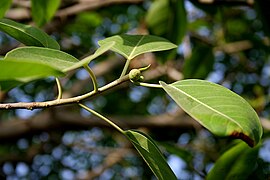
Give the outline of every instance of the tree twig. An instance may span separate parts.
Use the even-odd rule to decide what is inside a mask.
[[[44,108],[61,105],[68,104],[77,103],[85,99],[96,95],[106,91],[125,82],[129,80],[129,78],[127,74],[126,76],[125,76],[114,81],[100,88],[98,88],[98,91],[92,91],[88,93],[78,96],[70,98],[62,99],[58,99],[49,101],[41,102],[26,102],[10,103],[0,104],[0,109],[28,109],[30,110],[40,108]]]

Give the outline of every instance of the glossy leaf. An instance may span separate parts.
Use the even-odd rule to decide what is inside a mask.
[[[10,81],[8,80],[16,81],[20,81],[20,80],[24,82],[28,79],[31,80],[42,78],[50,76],[61,76],[64,74],[63,73],[47,65],[38,63],[38,62],[29,61],[29,60],[16,59],[12,58],[14,59],[0,60],[0,81]]]
[[[256,113],[252,107],[241,97],[233,92],[224,87],[207,81],[201,80],[196,80],[192,79],[190,80],[185,80],[179,81],[169,85],[163,82],[160,82],[163,88],[181,108],[201,124],[213,133],[219,136],[229,136],[241,139],[251,146],[253,146],[257,144],[262,136],[262,127],[259,119]]]
[[[7,10],[9,9],[12,2],[12,0],[1,0],[0,3],[0,18],[3,18]]]
[[[115,42],[115,46],[112,46],[111,50],[116,52],[122,55],[128,60],[130,60],[141,54],[149,52],[161,51],[176,48],[177,46],[165,39],[160,37],[149,35],[130,35],[124,34],[126,35],[118,35],[107,38],[98,42],[101,46],[107,43],[111,42]]]
[[[47,48],[37,47],[23,47],[12,50],[8,53],[7,54],[5,58],[10,59],[8,58],[25,59],[30,60],[44,64],[48,65],[60,71],[64,72],[64,69],[68,68],[79,62],[79,60],[72,56],[62,51]]]
[[[131,130],[128,130],[123,132],[126,136],[131,142],[145,161],[155,175],[159,180],[163,180],[168,179],[172,180],[177,179],[175,175],[167,163],[161,152],[158,148],[154,141],[151,138],[144,134],[140,132]]]
[[[49,21],[50,21],[52,17],[53,17],[61,2],[61,0],[43,0],[45,1],[37,0],[31,0],[32,14],[33,19],[38,26],[42,26],[43,25]]]
[[[0,31],[2,31],[6,33],[19,41],[24,44],[30,46],[34,46],[45,47],[53,49],[60,49],[60,47],[58,43],[52,38],[44,32],[37,28],[31,26],[18,23],[8,19],[0,19]]]
[[[98,48],[94,54],[76,63],[71,66],[64,69],[64,72],[66,72],[83,66],[88,64],[93,60],[99,56],[103,54],[107,51],[112,48],[112,46],[116,43],[114,42],[110,42],[105,44],[103,44],[99,49]]]
[[[242,180],[248,179],[249,175],[253,172],[256,166],[257,157],[258,155],[258,151],[260,146],[256,146],[255,148],[251,148],[246,145],[246,144],[241,142],[236,145],[228,150],[218,159],[214,165],[214,166],[210,171],[206,179],[209,180],[213,180],[220,179],[229,180],[233,179]]]

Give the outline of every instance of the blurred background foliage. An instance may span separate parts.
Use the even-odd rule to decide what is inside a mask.
[[[31,2],[27,0],[14,0],[6,13],[5,17],[27,24],[38,25],[60,43],[62,51],[67,52],[80,59],[94,52],[97,47],[97,41],[113,35],[126,33],[137,34],[151,34],[164,37],[178,45],[177,50],[143,55],[132,61],[131,67],[136,68],[151,64],[150,70],[144,73],[146,81],[157,83],[160,79],[169,82],[187,78],[206,79],[224,86],[244,97],[255,109],[261,118],[264,129],[263,145],[260,149],[256,168],[251,172],[250,179],[268,179],[270,175],[270,113],[269,94],[270,90],[269,27],[270,23],[269,14],[270,0],[214,0],[210,1],[202,0],[110,0],[106,1],[90,0],[63,0],[57,5],[58,9],[54,16],[48,10],[48,18],[42,19],[39,11],[31,8]],[[153,175],[125,138],[87,112],[75,106],[71,105],[43,110],[18,110],[0,111],[0,179],[139,179],[154,179]],[[220,155],[231,146],[232,139],[215,137],[182,112],[162,90],[149,89],[128,84],[123,84],[110,92],[86,101],[87,105],[115,120],[123,128],[138,128],[157,140],[169,163],[179,179],[203,179]],[[23,85],[8,92],[0,92],[0,102],[35,101],[44,101],[56,97],[56,87],[54,79],[49,78]],[[111,52],[101,57],[91,64],[98,77],[99,86],[104,85],[119,77],[124,63],[123,58]],[[82,94],[92,89],[90,80],[85,71],[79,70],[61,79],[66,97]],[[15,40],[0,32],[0,53],[2,57],[10,50],[21,45]]]

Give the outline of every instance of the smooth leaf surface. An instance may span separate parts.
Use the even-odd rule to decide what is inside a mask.
[[[177,47],[176,45],[163,38],[155,36],[149,35],[129,35],[125,34],[123,35],[118,35],[107,38],[98,42],[99,45],[101,46],[107,43],[111,42],[115,42],[115,46],[112,46],[111,50],[116,52],[122,55],[128,60],[130,60],[141,54],[149,52],[161,51],[166,50],[172,49]]]
[[[46,77],[51,76],[60,76],[64,75],[63,73],[55,69],[50,66],[31,61],[19,59],[10,59],[6,60],[0,60],[0,81],[8,81],[10,80],[15,81],[19,81],[21,80],[25,82],[26,79],[32,80]]]
[[[251,146],[253,146],[257,144],[262,136],[262,127],[259,119],[256,113],[252,107],[241,97],[233,92],[224,87],[207,81],[201,80],[196,80],[193,79],[189,80],[185,80],[179,81],[169,85],[163,82],[160,82],[163,88],[182,109],[188,113],[188,114],[213,133],[219,136],[229,136],[241,139]]]
[[[257,157],[258,155],[258,151],[260,146],[256,146],[255,148],[251,148],[247,146],[248,145],[242,142],[236,145],[225,152],[216,162],[213,167],[208,174],[206,179],[209,180],[224,179],[229,180],[233,179],[242,180],[248,179],[249,175],[253,172],[256,166]]]
[[[99,47],[93,55],[89,56],[86,58],[76,63],[71,66],[64,69],[63,71],[65,72],[81,67],[85,65],[87,65],[93,60],[103,54],[107,51],[112,48],[112,46],[116,43],[114,42],[110,42],[105,44],[103,44],[100,48]]]
[[[6,12],[10,7],[12,2],[12,0],[1,0],[0,3],[0,18],[3,18]]]
[[[28,46],[34,46],[45,47],[59,50],[60,48],[59,44],[52,38],[44,32],[37,28],[33,27],[29,25],[24,25],[13,21],[8,19],[0,19],[0,31],[2,31],[6,33],[19,41],[24,44]]]
[[[144,134],[140,132],[131,130],[128,130],[124,132],[126,136],[131,142],[139,153],[143,158],[152,171],[159,180],[163,180],[168,179],[172,180],[177,179],[175,175],[167,163],[161,152],[158,148],[154,141],[151,138]]]
[[[43,25],[49,21],[50,21],[52,17],[53,17],[61,2],[61,0],[42,0],[44,1],[38,0],[31,0],[32,14],[33,19],[38,26],[42,26]]]
[[[41,64],[45,64],[54,68],[60,71],[64,72],[64,69],[68,68],[79,62],[79,60],[72,56],[62,51],[47,48],[37,47],[23,47],[12,50],[8,53],[7,54],[5,58],[6,59],[10,59],[14,58],[19,59],[24,59],[31,60],[37,62]]]

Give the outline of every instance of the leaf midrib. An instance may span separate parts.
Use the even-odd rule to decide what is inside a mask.
[[[217,113],[218,114],[222,115],[223,116],[229,120],[230,120],[236,124],[237,125],[243,130],[243,127],[236,121],[230,117],[225,114],[222,113],[213,108],[206,104],[198,100],[185,92],[173,86],[170,86],[173,88],[177,90],[178,91],[179,91],[188,97],[192,99],[198,103],[205,106],[211,110]]]
[[[131,60],[134,53],[138,46],[144,38],[145,36],[144,34],[137,43],[130,54],[127,59],[130,60]]]
[[[1,23],[0,21],[0,25],[1,24],[8,27],[16,29],[19,31],[20,31],[26,34],[32,38],[36,40],[40,43],[41,43],[42,46],[44,44],[41,42],[36,38],[24,30],[25,29],[20,28],[7,24]]]

